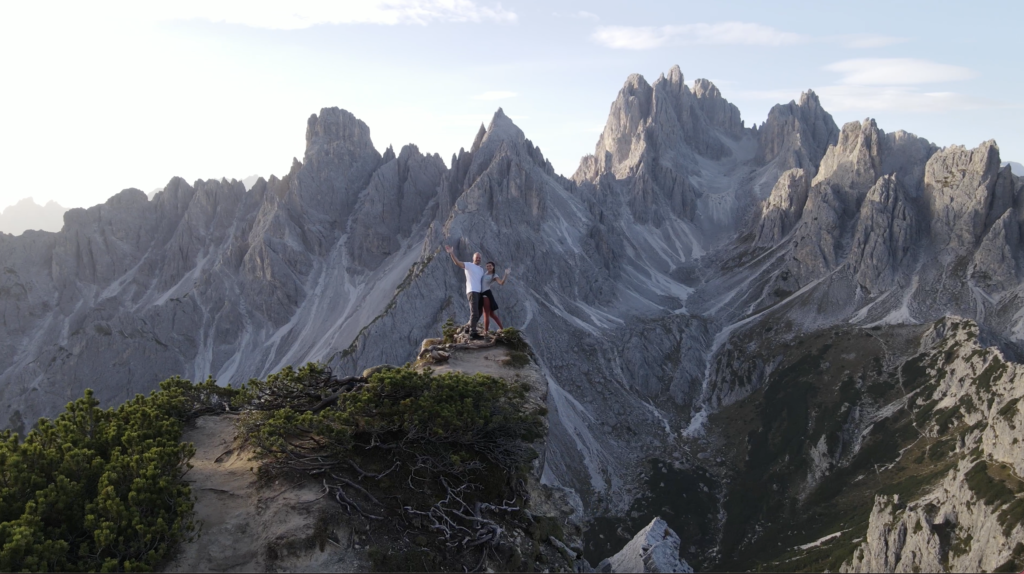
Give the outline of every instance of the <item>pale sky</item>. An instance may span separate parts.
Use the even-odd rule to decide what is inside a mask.
[[[713,80],[727,99],[738,106],[747,125],[763,122],[772,105],[796,99],[803,90],[813,88],[838,124],[873,116],[884,131],[905,129],[941,145],[959,144],[972,147],[990,138],[999,143],[1004,161],[1024,161],[1024,75],[1020,68],[1024,2],[789,2],[539,1],[498,3],[489,0],[181,1],[168,2],[4,2],[0,8],[0,129],[1,209],[27,197],[75,208],[100,203],[123,188],[156,189],[178,174],[186,179],[282,175],[303,152],[306,119],[322,107],[339,106],[368,123],[377,150],[412,143],[447,160],[461,147],[469,147],[478,128],[500,105],[563,174],[572,175],[582,155],[592,152],[612,101],[629,73],[641,73],[651,82],[678,63],[688,83],[702,76]]]

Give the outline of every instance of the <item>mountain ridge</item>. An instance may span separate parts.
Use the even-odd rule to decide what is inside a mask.
[[[241,182],[173,180],[148,203],[139,190],[126,190],[97,207],[68,211],[61,233],[0,238],[0,255],[15,263],[0,279],[0,308],[8,328],[0,338],[0,418],[17,431],[92,385],[103,402],[122,400],[172,374],[239,382],[309,360],[323,360],[340,372],[409,361],[409,350],[446,319],[467,317],[462,274],[443,256],[442,245],[453,244],[464,259],[476,250],[514,274],[498,293],[504,322],[521,327],[537,350],[537,361],[547,381],[550,434],[542,481],[559,489],[585,517],[621,516],[649,489],[635,470],[653,455],[690,469],[715,465],[690,453],[715,440],[714,415],[759,393],[779,364],[771,358],[746,362],[741,342],[774,325],[791,325],[784,338],[841,325],[865,329],[925,324],[952,313],[972,318],[1010,354],[1024,335],[1020,278],[1024,185],[999,162],[997,145],[940,148],[910,133],[881,131],[872,119],[837,126],[812,91],[772,110],[763,125],[747,129],[735,109],[707,79],[687,87],[677,66],[651,84],[638,74],[629,77],[611,106],[605,130],[571,179],[557,175],[540,151],[501,109],[449,163],[410,146],[377,152],[365,124],[347,111],[326,107],[307,121],[306,152],[282,178],[259,179],[247,192]]]

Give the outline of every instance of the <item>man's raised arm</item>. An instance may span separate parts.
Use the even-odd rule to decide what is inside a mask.
[[[464,263],[460,261],[454,256],[452,247],[448,245],[445,245],[445,249],[450,256],[453,262],[459,267],[463,269],[465,268]]]

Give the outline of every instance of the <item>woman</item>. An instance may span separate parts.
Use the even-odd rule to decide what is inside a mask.
[[[483,329],[484,333],[488,333],[490,320],[493,319],[499,329],[503,329],[501,322],[496,313],[498,306],[491,290],[491,286],[494,282],[502,286],[507,279],[510,269],[506,269],[503,277],[499,279],[495,272],[495,266],[494,262],[488,262],[485,267],[485,273],[482,280],[481,302],[483,313]]]

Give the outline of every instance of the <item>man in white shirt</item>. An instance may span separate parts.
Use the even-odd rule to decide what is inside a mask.
[[[472,262],[461,262],[454,256],[452,247],[446,244],[445,249],[455,264],[464,270],[466,278],[466,290],[471,312],[470,324],[470,339],[476,339],[480,337],[477,331],[477,326],[480,316],[480,294],[482,291],[482,282],[484,274],[484,269],[480,265],[482,258],[480,252],[474,253]]]

